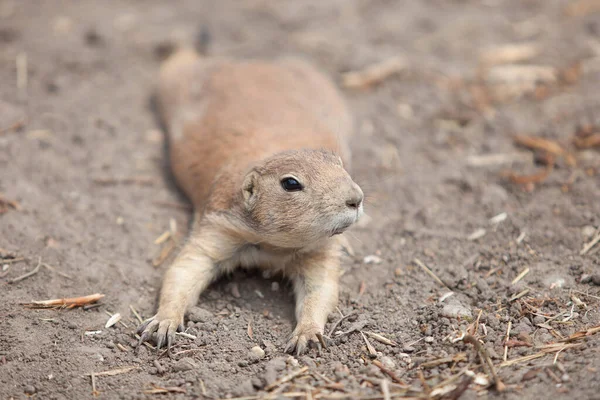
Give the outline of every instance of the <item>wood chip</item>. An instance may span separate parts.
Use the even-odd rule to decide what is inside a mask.
[[[408,67],[406,61],[400,57],[394,57],[372,65],[367,67],[359,71],[348,72],[342,75],[343,84],[346,88],[361,89],[380,83],[386,79],[405,70]]]
[[[91,295],[81,297],[71,298],[56,299],[39,301],[33,301],[29,303],[22,303],[25,307],[32,308],[65,308],[69,309],[73,308],[87,305],[95,303],[99,300],[106,296],[103,294],[96,293]]]
[[[517,135],[513,137],[514,143],[529,149],[538,150],[542,150],[547,152],[558,156],[564,154],[565,152],[564,148],[556,141],[540,137],[534,136],[521,135]]]
[[[509,44],[496,47],[486,50],[480,55],[480,62],[485,65],[507,64],[525,61],[536,57],[540,52],[538,47],[532,43],[519,43],[517,44]]]
[[[115,313],[115,314],[111,316],[108,320],[105,325],[105,328],[109,328],[114,325],[121,320],[121,314],[119,313]]]
[[[549,66],[526,65],[509,64],[505,65],[498,65],[489,69],[486,74],[486,81],[491,84],[507,84],[530,83],[556,83],[558,78],[558,72],[556,68]]]

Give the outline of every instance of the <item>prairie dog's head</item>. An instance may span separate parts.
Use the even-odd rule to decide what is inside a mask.
[[[363,192],[344,168],[340,157],[331,152],[314,150],[301,150],[280,153],[264,161],[245,175],[242,189],[243,205],[252,226],[265,242],[274,246],[286,248],[296,248],[306,246],[328,237],[341,233],[357,221],[363,212]]]

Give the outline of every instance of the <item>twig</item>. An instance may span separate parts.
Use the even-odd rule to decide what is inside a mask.
[[[481,344],[474,336],[470,335],[464,335],[463,342],[472,344],[481,357],[483,363],[487,365],[488,369],[494,380],[496,389],[499,393],[500,392],[504,391],[506,387],[502,382],[498,376],[496,372],[493,364],[485,348]]]
[[[305,367],[299,369],[279,379],[271,384],[267,386],[266,386],[264,390],[269,391],[278,386],[291,380],[300,375],[304,374],[309,369],[306,365]]]
[[[42,266],[51,271],[65,278],[72,280],[73,278],[73,277],[65,273],[46,263],[42,263]]]
[[[354,310],[353,312],[351,312],[345,316],[342,315],[342,316],[331,328],[328,334],[329,337],[333,336],[332,335],[340,324],[345,320],[352,316],[356,315],[357,314]]]
[[[423,262],[416,258],[412,261],[418,266],[422,269],[438,283],[443,287],[449,289],[443,282],[443,281],[434,274]]]
[[[197,338],[196,336],[183,332],[176,332],[175,334],[179,336],[185,337],[189,339],[196,340]]]
[[[18,277],[8,281],[8,283],[13,284],[19,282],[32,276],[38,273],[39,270],[42,264],[41,261],[41,257],[39,257],[37,266],[31,271]]]
[[[18,257],[20,258],[4,259],[0,259],[0,264],[11,264],[19,262],[26,260],[24,257]]]

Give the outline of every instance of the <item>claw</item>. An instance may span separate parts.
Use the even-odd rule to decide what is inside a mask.
[[[163,336],[159,334],[157,337],[157,341],[156,346],[157,350],[160,350],[164,342],[164,338]]]
[[[147,331],[143,331],[143,333],[142,333],[137,346],[135,347],[140,347],[151,335],[151,333]]]
[[[154,317],[150,318],[149,318],[143,322],[139,325],[136,332],[139,334],[141,334],[145,329],[154,319]]]
[[[328,348],[326,341],[325,342],[324,337],[321,333],[317,333],[316,335],[319,341],[321,346],[325,349],[329,349]],[[320,348],[319,349],[320,351]]]

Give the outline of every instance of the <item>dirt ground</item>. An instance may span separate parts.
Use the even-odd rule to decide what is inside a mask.
[[[419,397],[475,399],[600,398],[600,306],[600,245],[592,245],[600,233],[600,152],[592,146],[600,121],[600,3],[596,0],[571,2],[550,0],[422,1],[253,1],[63,0],[34,1],[0,0],[0,257],[0,398],[58,399],[89,398],[219,398],[269,395],[273,398],[354,398]],[[284,279],[241,272],[210,287],[191,314],[186,337],[179,336],[171,357],[144,347],[134,353],[136,311],[144,318],[154,314],[162,275],[168,262],[152,265],[185,235],[189,213],[167,170],[162,136],[149,103],[160,59],[177,43],[197,41],[201,29],[210,33],[209,52],[217,55],[269,58],[292,54],[307,57],[343,85],[344,73],[384,64],[399,70],[358,87],[343,88],[357,122],[353,143],[355,176],[367,194],[366,217],[348,236],[356,254],[345,258],[339,309],[326,328],[332,342],[322,355],[290,357],[281,352],[293,325],[293,299]],[[89,295],[103,293],[100,307],[54,310],[25,309],[22,302]],[[541,136],[551,142],[534,142],[548,151],[516,145],[513,135]],[[477,338],[498,375],[498,385],[466,333]],[[160,245],[154,241],[172,226],[177,233]],[[123,315],[120,323],[105,329],[110,312]],[[35,275],[11,282],[39,266]]]

